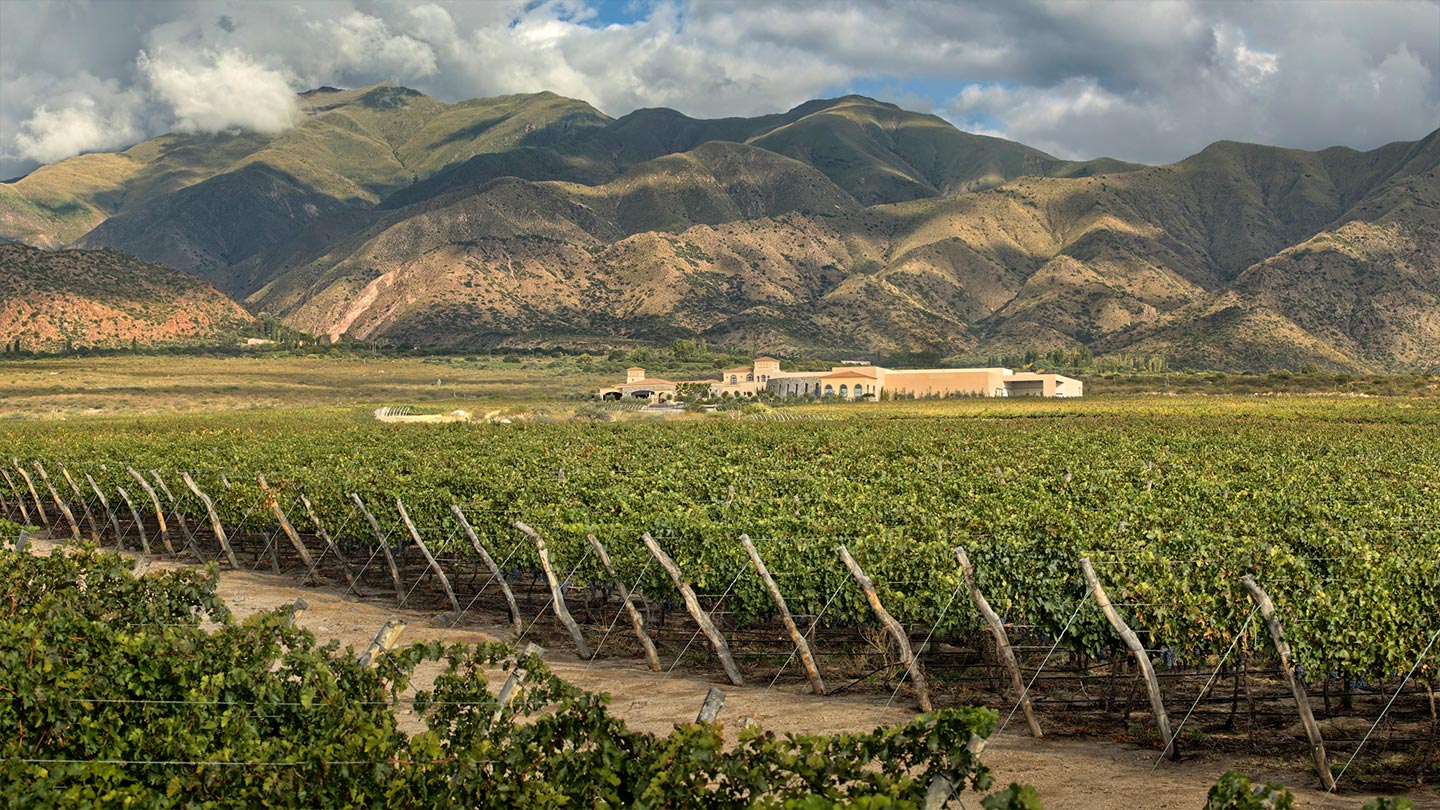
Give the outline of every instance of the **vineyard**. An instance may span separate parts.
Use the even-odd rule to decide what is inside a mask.
[[[719,679],[829,692],[867,689],[921,705],[987,704],[1037,732],[1129,717],[1136,741],[1170,757],[1229,738],[1310,761],[1320,734],[1332,775],[1392,785],[1434,780],[1440,770],[1434,702],[1440,595],[1440,408],[1422,401],[1216,401],[1156,404],[1124,399],[1067,410],[1036,403],[882,406],[844,413],[819,408],[782,422],[727,417],[664,425],[648,422],[395,426],[336,411],[0,425],[5,518],[79,540],[332,582],[371,599],[445,613],[457,622],[484,617],[513,624],[516,638],[661,668],[711,671]]]

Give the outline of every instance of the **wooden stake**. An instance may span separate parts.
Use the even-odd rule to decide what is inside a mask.
[[[458,601],[450,582],[442,568],[424,542],[415,526],[408,515],[402,500],[397,497],[396,502],[397,509],[412,538],[426,559],[430,569],[440,580],[442,587],[452,606],[455,618],[458,622],[461,611]]]
[[[1135,658],[1145,680],[1153,712],[1162,743],[1170,750],[1172,759],[1178,761],[1180,757],[1178,741],[1173,738],[1168,716],[1164,707],[1158,679],[1146,651],[1135,633],[1118,614],[1109,600],[1088,558],[1082,558],[1079,564],[1092,593],[1107,619],[1120,636]]]
[[[49,518],[46,512],[36,489],[28,474],[20,463],[18,459],[12,458],[12,463],[17,472],[19,473],[27,486],[35,506],[36,510],[40,517],[43,524],[48,528],[50,524]]]
[[[955,553],[973,602],[986,623],[995,642],[1001,662],[1009,672],[1012,688],[1025,716],[1032,736],[1039,738],[1043,736],[1024,685],[1021,671],[1002,622],[978,587],[973,568],[964,549],[957,546]]]
[[[715,687],[709,687],[696,718],[696,723],[714,723],[725,701],[726,696],[724,692]]]
[[[171,542],[163,508],[155,491],[141,474],[132,467],[127,467],[127,471],[137,482],[150,498],[155,511],[161,540],[168,554],[173,558],[177,556]]]
[[[395,617],[390,617],[378,632],[366,651],[359,659],[359,663],[362,668],[373,668],[378,660],[379,656],[391,650],[395,645],[401,632],[406,628],[407,623]]]
[[[632,595],[623,580],[620,579],[604,547],[593,534],[588,534],[587,539],[596,552],[605,570],[615,583],[624,606],[638,640],[645,653],[648,666],[652,672],[661,672],[662,668],[655,647],[644,626],[644,619],[632,601]]]
[[[25,503],[24,496],[6,470],[0,470],[7,484],[15,495],[16,502],[19,507],[23,521],[28,525],[31,521],[29,510]]]
[[[514,527],[528,536],[535,542],[542,569],[549,585],[556,614],[573,639],[578,649],[579,656],[583,659],[589,659],[594,656],[585,641],[580,629],[568,610],[564,598],[562,583],[557,578],[551,565],[546,544],[536,531],[522,522],[516,520]]]
[[[1295,672],[1293,652],[1285,638],[1281,624],[1275,613],[1272,601],[1264,590],[1251,575],[1244,575],[1241,581],[1251,597],[1259,607],[1261,615],[1268,627],[1281,662],[1281,667],[1288,681],[1310,744],[1315,767],[1324,787],[1332,793],[1335,788],[1335,780],[1330,770],[1320,729],[1314,718],[1304,685]]]
[[[152,477],[170,502],[172,513],[187,543],[187,547],[191,550],[203,561],[205,558],[178,502],[166,483],[157,470],[151,468],[150,472]]]
[[[307,570],[306,576],[307,580],[315,575],[315,570],[317,563],[312,557],[288,518],[280,504],[278,495],[269,487],[263,475],[258,475],[257,480],[264,499],[270,508],[290,542],[299,555]]]
[[[746,535],[741,535],[740,539],[753,565],[771,596],[778,609],[784,625],[795,647],[805,669],[815,694],[824,695],[827,691],[807,641],[799,631],[780,591],[750,538]]]
[[[355,588],[357,584],[355,571],[338,546],[325,529],[323,524],[316,513],[311,503],[305,495],[299,494],[299,500],[305,509],[315,528],[317,536],[326,544],[328,550],[332,552],[339,562],[342,568],[342,572],[349,586]]]
[[[54,503],[65,518],[70,527],[73,538],[77,543],[82,540],[81,532],[72,512],[66,503],[60,499],[45,470],[39,460],[33,462],[34,467],[48,490]]]
[[[227,558],[233,569],[239,569],[238,561],[233,552],[222,524],[211,499],[198,486],[188,472],[182,472],[182,480],[189,490],[199,498],[207,510],[212,527]],[[277,574],[279,571],[278,561],[274,561],[274,565]]]
[[[300,617],[308,607],[308,602],[302,598],[297,598],[292,605],[288,618],[288,624],[295,625]]]
[[[152,553],[145,528],[141,517],[128,494],[123,488],[117,486],[117,491],[128,508],[131,514],[134,523],[140,536],[140,540],[144,553],[148,555]]]
[[[511,700],[518,686],[524,670],[523,663],[526,658],[543,655],[543,648],[532,642],[521,653],[517,654],[515,665],[507,678],[497,696],[497,707],[492,715],[491,726],[499,722],[505,708]]]
[[[512,591],[502,572],[492,557],[482,545],[459,505],[452,504],[451,510],[475,551],[491,573],[492,579],[497,582],[506,600],[517,638],[523,634],[524,630],[519,608]]]
[[[98,525],[87,502],[75,481],[69,472],[67,467],[62,463],[59,468],[75,496],[77,502],[81,505],[85,519],[90,530],[91,538],[98,547],[101,543],[101,537]]]
[[[108,499],[99,487],[91,475],[87,473],[85,477],[99,500],[109,520],[116,539],[116,544],[117,548],[121,548],[121,533],[118,521],[110,506]]]
[[[387,562],[396,594],[397,606],[403,606],[405,595],[397,566],[384,534],[376,520],[366,507],[358,494],[353,492],[349,495],[367,521],[373,532]]]
[[[744,681],[734,661],[726,640],[706,612],[702,610],[693,589],[684,581],[681,571],[675,563],[649,534],[642,534],[642,541],[671,578],[672,582],[680,593],[690,614],[710,642],[713,650],[720,660],[728,678],[733,685],[744,686]]]
[[[874,613],[895,641],[901,652],[902,662],[906,667],[914,686],[919,707],[925,713],[933,710],[926,682],[918,660],[913,653],[907,634],[903,627],[882,605],[871,580],[851,556],[844,545],[837,548],[844,563],[863,591]]]

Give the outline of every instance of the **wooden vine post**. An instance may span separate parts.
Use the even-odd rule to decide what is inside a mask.
[[[452,504],[451,511],[467,537],[472,547],[491,573],[491,578],[497,583],[505,598],[517,638],[524,633],[523,623],[518,605],[510,586],[496,562],[480,542],[476,533],[458,504]]]
[[[150,473],[156,483],[169,500],[174,518],[182,533],[189,549],[193,551],[201,560],[205,558],[178,502],[173,493],[157,470],[151,468]]]
[[[355,571],[332,538],[325,529],[308,498],[301,493],[298,498],[305,509],[315,528],[317,536],[326,544],[327,549],[334,554],[341,566],[343,574],[349,586],[353,587],[357,584]]]
[[[362,668],[373,668],[377,662],[380,655],[384,654],[394,647],[400,634],[408,626],[405,622],[395,617],[390,617],[381,628],[365,652],[359,659],[359,663]]]
[[[48,527],[50,523],[48,515],[44,508],[39,495],[29,475],[20,463],[18,459],[12,458],[12,463],[16,471],[20,474],[30,493],[36,510],[40,517],[42,523]]]
[[[585,641],[580,629],[568,610],[563,593],[563,585],[555,575],[549,558],[547,545],[534,529],[519,521],[515,521],[514,527],[535,541],[542,569],[549,585],[556,614],[571,636],[577,647],[579,655],[582,659],[589,659],[594,656]]]
[[[1146,683],[1150,701],[1162,742],[1169,751],[1172,759],[1178,761],[1180,757],[1178,741],[1173,738],[1168,715],[1164,707],[1159,683],[1149,657],[1135,632],[1119,616],[1099,581],[1089,558],[1081,558],[1080,565],[1090,590],[1108,621],[1117,632],[1136,659]]]
[[[79,526],[70,508],[59,496],[42,464],[37,460],[32,463],[51,496],[54,503],[66,520],[70,527],[73,539],[79,543],[82,539]]]
[[[140,514],[130,497],[124,488],[117,486],[117,491],[128,508],[135,526],[139,535],[142,549],[146,555],[152,554],[147,534]]]
[[[643,617],[632,601],[632,593],[618,575],[605,548],[592,533],[586,538],[596,552],[605,570],[615,583],[624,607],[639,642],[646,655],[647,663],[652,672],[660,672],[662,668],[654,644],[645,629]]]
[[[1324,787],[1329,791],[1335,790],[1335,780],[1329,766],[1320,729],[1314,718],[1305,688],[1295,671],[1293,653],[1284,636],[1282,625],[1275,613],[1273,603],[1264,589],[1249,575],[1244,575],[1241,581],[1251,597],[1256,603],[1272,637],[1284,673],[1289,683],[1302,722],[1308,737],[1315,766]]]
[[[75,496],[77,502],[81,505],[86,522],[90,530],[91,538],[97,545],[101,545],[101,532],[87,501],[81,492],[77,484],[66,466],[62,463],[58,467]]]
[[[525,668],[525,663],[528,658],[543,655],[543,648],[539,645],[532,642],[521,652],[517,654],[515,665],[507,677],[497,695],[497,706],[491,717],[491,725],[498,723],[502,716],[505,709],[511,701],[518,686]]]
[[[702,609],[692,588],[684,581],[681,570],[649,534],[642,534],[642,541],[669,576],[674,585],[680,593],[689,613],[707,637],[715,653],[720,660],[728,678],[733,685],[743,686],[744,682],[725,639],[706,612]]]
[[[15,496],[16,502],[21,513],[22,519],[26,524],[30,524],[31,520],[28,508],[25,503],[23,494],[18,488],[9,474],[8,470],[0,470],[0,474],[2,474],[7,485]]]
[[[200,489],[188,472],[182,472],[182,480],[188,489],[199,498],[206,509],[213,529],[230,565],[236,569],[240,567],[211,498]]]
[[[306,580],[314,576],[317,563],[311,556],[307,548],[292,525],[280,504],[278,495],[267,483],[263,475],[258,475],[257,479],[264,500],[271,510],[291,544],[295,548],[307,570]]]
[[[173,558],[177,556],[170,538],[163,508],[156,492],[139,472],[132,467],[127,467],[128,472],[150,498],[157,518],[157,524],[162,542],[168,554]]]
[[[809,678],[814,694],[819,695],[826,695],[826,687],[818,669],[808,642],[798,629],[782,595],[751,539],[746,535],[741,535],[740,540],[757,572],[779,611],[783,624],[793,643]]]
[[[1012,687],[1015,692],[1016,698],[1025,716],[1031,735],[1038,738],[1044,735],[1036,718],[1024,684],[1020,668],[1002,621],[978,587],[973,567],[964,549],[957,546],[955,553],[973,602],[986,623],[995,642],[999,657],[1009,673]]]
[[[870,578],[853,558],[847,548],[843,545],[838,547],[838,551],[844,563],[861,588],[875,615],[890,634],[896,643],[901,653],[902,661],[913,683],[919,707],[924,712],[932,711],[933,707],[920,664],[909,643],[908,635],[903,627],[885,608],[881,602]]]
[[[98,485],[92,476],[88,472],[85,477],[100,502],[101,506],[105,511],[116,539],[117,548],[121,547],[121,532],[117,517],[102,489]]]
[[[726,699],[725,692],[715,687],[710,687],[697,714],[696,723],[714,723]]]
[[[385,536],[376,520],[366,507],[358,494],[351,492],[350,496],[352,500],[359,509],[372,530],[388,565],[395,591],[398,606],[403,606],[405,596],[398,568]]]
[[[412,539],[420,549],[427,562],[430,569],[439,579],[443,589],[453,609],[454,617],[457,622],[462,611],[448,577],[422,539],[417,529],[410,518],[402,500],[397,497],[396,504],[398,512]]]

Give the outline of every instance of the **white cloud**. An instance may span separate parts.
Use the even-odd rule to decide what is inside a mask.
[[[68,89],[22,83],[14,84],[15,91],[44,99],[18,127],[12,142],[5,145],[7,153],[26,160],[46,163],[87,152],[121,149],[135,143],[144,135],[140,117],[144,97],[132,90],[121,90],[117,83],[86,75],[77,77]]]
[[[17,155],[23,128],[26,143],[81,144],[95,140],[78,137],[97,117],[109,131],[125,132],[125,120],[83,77],[104,76],[120,92],[141,94],[130,119],[145,137],[173,128],[257,127],[271,132],[293,120],[279,87],[355,86],[393,79],[446,100],[548,90],[589,101],[613,116],[644,106],[670,106],[696,116],[752,115],[783,110],[807,99],[860,87],[901,99],[929,98],[957,124],[999,133],[1068,157],[1112,156],[1154,162],[1176,160],[1222,137],[1315,149],[1340,142],[1361,148],[1423,135],[1440,123],[1440,6],[1433,1],[1212,3],[1190,0],[1159,2],[989,3],[978,0],[793,0],[783,3],[659,0],[625,23],[599,25],[592,0],[305,0],[153,0],[144,4],[4,0],[6,23],[0,30],[0,151]],[[58,35],[75,47],[48,47]],[[93,109],[66,94],[93,98]],[[137,68],[137,52],[153,56]],[[16,164],[0,157],[0,171]]]
[[[215,132],[238,129],[267,133],[281,132],[293,125],[299,114],[295,94],[284,74],[260,64],[241,52],[231,50],[194,52],[178,55],[162,51],[152,57],[142,50],[138,58],[139,70],[146,77],[154,97],[173,112],[176,130],[184,132]]]
[[[67,106],[54,110],[46,106],[39,107],[29,119],[22,123],[15,139],[16,154],[44,164],[87,152],[113,150],[128,146],[139,140],[140,132],[131,113],[122,109],[103,110],[92,98],[80,98]]]

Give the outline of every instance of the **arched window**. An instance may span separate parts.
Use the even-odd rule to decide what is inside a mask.
[[[847,397],[848,393],[847,385],[842,383],[839,387],[839,396],[843,398]]]
[[[826,384],[824,387],[824,394],[829,395],[834,393],[833,386]]]
[[[748,382],[752,382],[754,381],[754,377],[753,373],[747,373],[746,377],[746,381]]]
[[[730,375],[730,384],[736,384],[737,382],[737,375]]]

